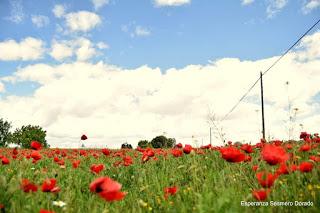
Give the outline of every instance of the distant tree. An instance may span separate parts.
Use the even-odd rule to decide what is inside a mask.
[[[132,145],[127,143],[128,142],[124,143],[121,145],[121,149],[132,149]]]
[[[149,141],[145,140],[141,140],[138,142],[138,146],[142,148],[147,148],[149,145]]]
[[[46,139],[46,131],[44,130],[39,126],[38,126],[26,125],[28,126],[23,126],[20,128],[15,130],[15,132],[11,134],[10,138],[10,142],[16,144],[17,144],[24,148],[30,148],[30,144],[33,140],[37,141],[42,144],[43,147],[48,147],[48,145]]]
[[[165,136],[161,135],[162,136],[158,136],[152,139],[151,144],[153,148],[162,148],[166,147],[167,142],[167,138]]]
[[[11,123],[2,119],[1,117],[0,119],[0,147],[4,147],[8,145],[8,141],[10,137],[10,135]]]
[[[173,148],[176,144],[176,139],[174,138],[168,138],[166,144],[166,148]]]

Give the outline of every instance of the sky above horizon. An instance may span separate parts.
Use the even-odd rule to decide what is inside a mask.
[[[118,147],[125,140],[135,145],[139,139],[148,139],[164,133],[183,143],[208,143],[208,112],[214,112],[218,118],[222,117],[251,85],[258,76],[259,71],[263,71],[307,30],[320,16],[320,0],[236,0],[232,1],[158,0],[125,1],[117,0],[47,1],[21,0],[1,0],[0,8],[0,116],[11,121],[15,128],[28,123],[43,126],[48,132],[48,141],[52,146],[75,147],[81,134],[88,134],[90,147],[101,146]],[[319,25],[265,77],[266,93],[266,113],[267,135],[273,138],[288,137],[286,131],[294,126],[295,137],[300,130],[317,131],[316,125],[320,122],[319,110],[320,91],[318,84],[320,77],[320,27]],[[259,89],[255,88],[231,116],[221,124],[228,140],[244,140],[255,142],[259,139],[260,125]],[[295,123],[288,123],[288,102],[293,108],[298,108]],[[289,86],[284,83],[289,81]]]

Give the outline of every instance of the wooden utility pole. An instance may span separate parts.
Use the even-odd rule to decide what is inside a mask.
[[[211,130],[212,128],[210,126],[210,146],[212,143],[212,135]]]
[[[262,116],[262,129],[263,139],[265,139],[265,125],[264,110],[264,103],[263,88],[263,76],[262,72],[260,72],[260,76],[261,90],[261,100]]]

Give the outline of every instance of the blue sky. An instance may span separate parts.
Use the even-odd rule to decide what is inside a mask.
[[[164,132],[183,138],[193,131],[194,126],[200,126],[194,133],[204,137],[207,133],[201,112],[206,106],[213,105],[221,116],[229,109],[255,79],[258,70],[267,68],[273,61],[273,57],[279,56],[320,17],[320,0],[235,0],[231,1],[193,0],[72,0],[66,1],[2,0],[0,6],[0,106],[2,110],[0,115],[10,118],[17,126],[23,121],[42,125],[49,129],[51,141],[64,136],[66,141],[88,129],[94,128],[91,134],[101,139],[118,137],[120,142],[122,135],[134,135],[138,138],[148,131],[152,135]],[[320,118],[312,118],[312,113],[319,112],[319,96],[317,67],[320,62],[319,55],[320,26],[316,26],[302,42],[299,49],[295,49],[276,69],[278,84],[273,87],[273,80],[266,78],[266,101],[270,106],[269,113],[277,114],[281,117],[286,114],[287,104],[282,99],[288,95],[283,86],[285,81],[290,81],[294,85],[290,92],[296,106],[303,109],[301,117],[307,118],[306,125],[313,126]],[[241,122],[241,113],[246,114],[249,109],[254,112],[259,102],[259,94],[255,91],[240,111],[234,113],[234,125],[229,125],[229,132],[235,131],[256,133],[258,128],[253,117],[250,128],[241,130],[236,125],[237,121]],[[121,123],[111,136],[101,130],[106,127],[114,128],[116,121]],[[74,132],[65,132],[66,127],[75,122],[79,124]],[[142,118],[135,131],[125,126]],[[267,124],[275,127],[279,124],[279,119]],[[169,126],[174,123],[181,123],[181,129],[173,130],[177,125]],[[30,112],[23,108],[27,105],[33,106]],[[300,81],[310,87],[297,86]],[[80,121],[88,115],[86,122]],[[114,122],[108,126],[108,119]],[[104,120],[100,119],[102,111]],[[114,70],[120,71],[113,75]],[[110,118],[109,114],[116,116]]]
[[[112,0],[106,5],[97,11],[94,10],[93,4],[89,0],[75,1],[43,1],[25,0],[20,2],[24,16],[22,22],[14,23],[6,18],[11,15],[13,8],[9,0],[0,1],[1,26],[0,41],[8,39],[20,40],[28,36],[39,38],[46,42],[48,48],[53,38],[69,38],[75,35],[62,35],[56,32],[56,24],[62,25],[62,20],[55,17],[52,12],[54,5],[59,4],[65,5],[67,12],[73,12],[84,10],[95,12],[104,20],[102,24],[88,33],[88,37],[93,41],[103,41],[111,47],[103,51],[103,55],[95,60],[101,59],[113,64],[126,68],[134,68],[146,64],[152,67],[159,67],[163,70],[172,67],[180,68],[190,64],[205,64],[210,60],[227,57],[235,57],[245,60],[255,60],[280,54],[319,17],[319,7],[306,14],[302,10],[304,1],[290,1],[277,13],[272,18],[268,18],[266,10],[270,1],[256,1],[248,5],[242,5],[240,1],[213,1],[209,0],[195,1],[185,5],[169,7],[157,7],[151,0],[130,1]],[[136,26],[140,26],[151,32],[149,36],[131,38],[129,33],[120,29],[126,25],[130,30]],[[29,63],[25,63],[9,61],[1,61],[0,65],[2,69],[1,75],[14,71],[17,66]],[[48,25],[39,28],[32,24],[31,15],[43,15],[48,17],[50,21]],[[48,56],[44,61],[55,63]]]

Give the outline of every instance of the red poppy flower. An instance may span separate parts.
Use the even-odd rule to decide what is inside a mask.
[[[181,157],[183,153],[180,149],[172,149],[172,151],[171,152],[174,157]]]
[[[88,139],[86,135],[83,134],[81,137],[81,140],[87,140]]]
[[[38,188],[35,184],[31,183],[28,179],[22,179],[21,184],[21,189],[25,192],[35,192],[39,189]]]
[[[184,146],[180,143],[179,143],[177,144],[176,145],[177,148],[182,148]]]
[[[126,194],[127,193],[119,191],[121,190],[121,184],[115,181],[108,177],[101,177],[96,179],[90,184],[89,188],[91,192],[94,192],[99,194],[100,196],[101,197],[107,201],[112,202],[110,201],[115,201],[122,200],[125,196]]]
[[[40,150],[42,148],[42,144],[37,141],[31,141],[30,147],[35,150]]]
[[[110,155],[110,150],[106,148],[104,148],[103,150],[102,148],[102,153],[106,156]]]
[[[278,175],[282,175],[289,174],[289,170],[286,164],[284,163],[280,164],[280,165],[276,172]]]
[[[186,144],[184,148],[183,147],[183,151],[185,154],[189,154],[192,150],[193,149],[191,145]]]
[[[245,151],[247,153],[252,153],[253,151],[253,149],[251,145],[247,144],[243,144],[241,147],[241,150]]]
[[[134,163],[133,162],[133,161],[131,157],[129,156],[125,156],[123,159],[124,166],[129,166]]]
[[[301,132],[300,135],[300,139],[305,139],[311,137],[309,136],[311,135],[306,132]]]
[[[312,171],[313,167],[313,164],[309,162],[302,162],[299,167],[300,171],[303,172],[308,172]]]
[[[245,160],[245,154],[243,153],[239,150],[232,146],[228,146],[230,147],[225,147],[220,149],[220,152],[222,156],[222,158],[229,162],[240,162]]]
[[[104,169],[104,165],[102,164],[92,164],[90,168],[93,173],[98,174]]]
[[[257,171],[258,167],[258,165],[253,165],[252,168],[253,171]]]
[[[39,213],[56,213],[53,211],[42,209],[40,209]]]
[[[5,165],[10,164],[10,160],[4,156],[2,158],[2,164]]]
[[[311,150],[311,146],[307,144],[305,144],[301,146],[299,150],[299,151],[306,152]]]
[[[56,179],[52,178],[51,179],[47,179],[43,182],[42,187],[42,191],[45,192],[59,192],[60,190],[60,188],[56,186]]]
[[[37,151],[33,151],[31,154],[31,158],[32,158],[36,161],[41,159],[42,158],[41,154]]]
[[[261,201],[266,200],[267,197],[270,191],[269,189],[266,190],[264,189],[260,190],[253,190],[252,193],[253,196],[256,200]]]
[[[18,155],[18,151],[17,148],[14,148],[12,152],[13,155]]]
[[[274,175],[271,173],[264,172],[260,172],[256,174],[256,176],[260,185],[263,187],[270,188],[274,183],[274,182],[278,176],[279,175]]]
[[[72,163],[73,168],[78,168],[80,164],[81,161],[79,160],[74,160]]]
[[[312,156],[309,157],[309,159],[314,161],[315,162],[320,162],[320,157],[312,155]]]
[[[178,190],[179,189],[175,186],[171,187],[166,187],[164,190],[164,196],[166,200],[170,194],[171,196],[176,194]]]
[[[4,205],[0,203],[0,209],[4,209],[6,207]]]
[[[289,159],[289,155],[286,152],[283,147],[270,144],[266,144],[263,148],[261,152],[262,157],[268,164],[273,165],[274,165],[285,162],[286,161]]]

